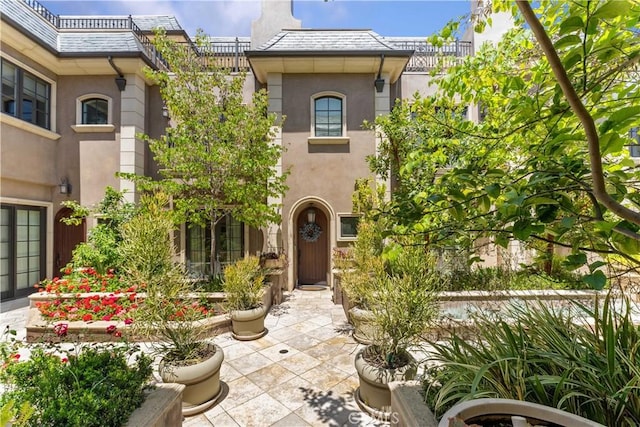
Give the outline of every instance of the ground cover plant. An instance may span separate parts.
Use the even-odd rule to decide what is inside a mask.
[[[529,401],[561,409],[610,426],[635,426],[640,424],[640,331],[633,321],[630,304],[607,296],[596,304],[594,308],[576,303],[572,305],[573,311],[553,309],[542,303],[526,306],[512,307],[504,318],[495,315],[479,313],[472,316],[477,332],[475,339],[453,333],[452,337],[433,343],[435,352],[425,376],[424,386],[426,402],[439,416],[457,402],[477,398],[505,398]]]
[[[27,360],[22,360],[16,343],[10,344],[3,342],[1,353],[3,364],[0,370],[0,379],[4,386],[4,392],[0,399],[0,404],[19,408],[28,407],[30,412],[28,419],[21,425],[30,426],[67,426],[71,427],[104,426],[120,426],[124,424],[132,412],[143,403],[147,384],[151,374],[151,357],[138,353],[138,349],[121,342],[101,347],[76,345],[70,351],[58,346],[33,346]],[[66,328],[60,327],[54,330],[60,339],[64,339]],[[116,334],[116,328],[111,328],[110,333]]]

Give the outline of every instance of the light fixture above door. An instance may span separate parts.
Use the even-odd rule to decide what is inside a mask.
[[[312,204],[307,210],[307,222],[310,223],[315,223],[316,217],[316,212],[315,207],[314,209]]]

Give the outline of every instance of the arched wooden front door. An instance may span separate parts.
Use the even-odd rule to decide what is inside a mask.
[[[307,218],[307,210],[305,209],[299,214],[297,218],[298,266],[298,285],[310,284],[325,283],[327,279],[328,251],[327,245],[328,239],[328,231],[327,218],[323,212],[315,208],[316,213],[315,224],[317,227],[308,225]],[[318,230],[318,226],[320,233],[315,240],[314,231]],[[300,230],[307,226],[304,235]]]
[[[63,208],[55,215],[54,226],[54,275],[71,261],[73,249],[80,243],[85,241],[86,225],[84,218],[81,225],[75,226],[65,225],[60,219],[68,217],[73,213],[70,208]]]

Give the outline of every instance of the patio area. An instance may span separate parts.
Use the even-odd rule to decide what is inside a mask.
[[[351,336],[351,327],[347,322],[342,306],[333,304],[330,290],[314,291],[296,290],[285,294],[283,303],[272,307],[264,323],[269,333],[256,341],[236,341],[227,333],[217,336],[214,341],[224,349],[225,358],[221,371],[221,379],[224,383],[224,398],[215,406],[204,413],[184,419],[183,426],[334,426],[383,425],[360,411],[352,395],[359,384],[354,365],[354,356],[361,346]],[[18,332],[18,338],[24,338],[27,308],[16,308],[3,304],[0,325],[3,331],[7,324]]]

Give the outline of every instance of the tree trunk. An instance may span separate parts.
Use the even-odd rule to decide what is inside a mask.
[[[212,277],[218,276],[221,272],[216,270],[216,266],[218,265],[216,257],[216,236],[215,230],[217,222],[217,218],[214,217],[210,223],[210,234],[211,240],[210,238],[211,243],[210,250],[210,269]]]

